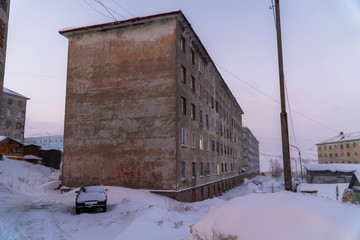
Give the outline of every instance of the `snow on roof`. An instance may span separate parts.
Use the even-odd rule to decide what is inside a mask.
[[[349,133],[345,134],[343,133],[336,136],[332,138],[319,143],[317,145],[325,144],[330,143],[343,142],[347,141],[360,140],[360,132],[357,132],[353,133]]]
[[[353,172],[360,171],[360,164],[308,164],[304,167],[309,171],[326,171],[337,172],[335,171],[342,172]]]
[[[8,94],[16,96],[27,99],[28,100],[31,98],[28,98],[20,94],[9,89],[5,87],[3,87],[3,92]]]
[[[7,136],[0,136],[0,142],[1,142],[7,138]]]
[[[24,159],[38,160],[42,160],[42,158],[32,155],[24,155]]]

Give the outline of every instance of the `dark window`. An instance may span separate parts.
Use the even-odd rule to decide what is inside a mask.
[[[200,124],[202,127],[203,123],[203,117],[202,110],[199,110]]]
[[[216,141],[212,140],[212,151],[215,152],[215,142]]]
[[[218,104],[219,105],[217,101],[216,101],[215,105],[216,113],[218,113],[219,108]]]
[[[207,113],[206,116],[206,127],[209,128],[209,118]]]
[[[350,152],[347,152],[347,157],[350,157],[351,156]]]
[[[349,148],[350,148],[350,144],[346,144],[346,147]]]
[[[16,129],[21,129],[22,124],[20,123],[16,123]]]
[[[352,145],[354,149],[356,147],[356,143],[354,143]]]
[[[15,139],[20,139],[20,134],[18,133],[15,134]]]
[[[196,116],[195,118],[196,114],[196,109],[194,104],[191,104],[191,119],[195,120]]]
[[[341,149],[343,149],[343,145],[341,143],[340,148]]]
[[[6,120],[5,124],[6,128],[12,127],[11,126],[11,121],[10,120]]]
[[[192,64],[195,64],[195,53],[193,49],[191,49],[191,60]]]
[[[182,162],[182,178],[185,179],[186,177],[186,163],[184,162]]]
[[[329,150],[332,150],[332,146],[329,146]]]
[[[180,36],[180,44],[181,50],[184,54],[185,52],[185,38],[182,36]]]
[[[9,97],[7,101],[8,105],[12,105],[12,99],[10,98]]]
[[[22,101],[18,101],[18,105],[19,107],[23,107],[23,102]]]
[[[181,98],[181,108],[182,114],[186,115],[186,98],[182,97]]]
[[[211,106],[213,110],[214,108],[214,99],[212,95],[211,97]]]
[[[194,162],[192,162],[192,177],[196,177],[196,163]]]
[[[200,165],[200,177],[203,177],[204,175],[204,163],[201,162]]]
[[[183,66],[181,66],[181,79],[182,83],[186,84],[186,68]]]
[[[191,82],[192,80],[191,87],[192,91],[195,92],[196,88],[196,81],[194,77],[192,75],[191,77]]]

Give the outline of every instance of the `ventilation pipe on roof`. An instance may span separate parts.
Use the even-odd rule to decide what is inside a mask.
[[[344,134],[341,130],[340,135],[344,135]]]

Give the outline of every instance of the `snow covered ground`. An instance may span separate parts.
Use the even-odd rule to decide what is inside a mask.
[[[257,177],[255,181],[246,180],[244,184],[218,197],[201,202],[191,203],[181,203],[165,197],[152,194],[144,190],[136,190],[119,187],[108,187],[108,209],[106,213],[98,212],[76,215],[74,210],[75,196],[74,190],[63,194],[53,188],[58,187],[59,181],[55,179],[58,174],[45,167],[24,162],[5,159],[0,162],[0,239],[122,239],[127,240],[136,239],[169,239],[173,240],[182,239],[331,239],[360,239],[360,206],[341,203],[334,198],[333,189],[323,191],[323,197],[309,195],[305,194],[285,192],[281,183],[273,179],[265,177]],[[322,189],[322,185],[316,188]]]

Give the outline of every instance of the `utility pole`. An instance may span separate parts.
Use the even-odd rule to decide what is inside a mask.
[[[279,74],[280,86],[281,108],[281,128],[282,138],[283,158],[284,174],[285,190],[292,191],[292,183],[291,170],[290,157],[289,144],[288,125],[286,109],[284,83],[283,61],[282,50],[281,32],[280,17],[280,13],[279,0],[275,0],[276,24],[277,38],[278,56]]]
[[[302,164],[301,157],[301,153],[299,148],[295,146],[290,144],[290,146],[291,146],[297,149],[299,154],[300,167],[301,173],[301,180],[303,180]]]

